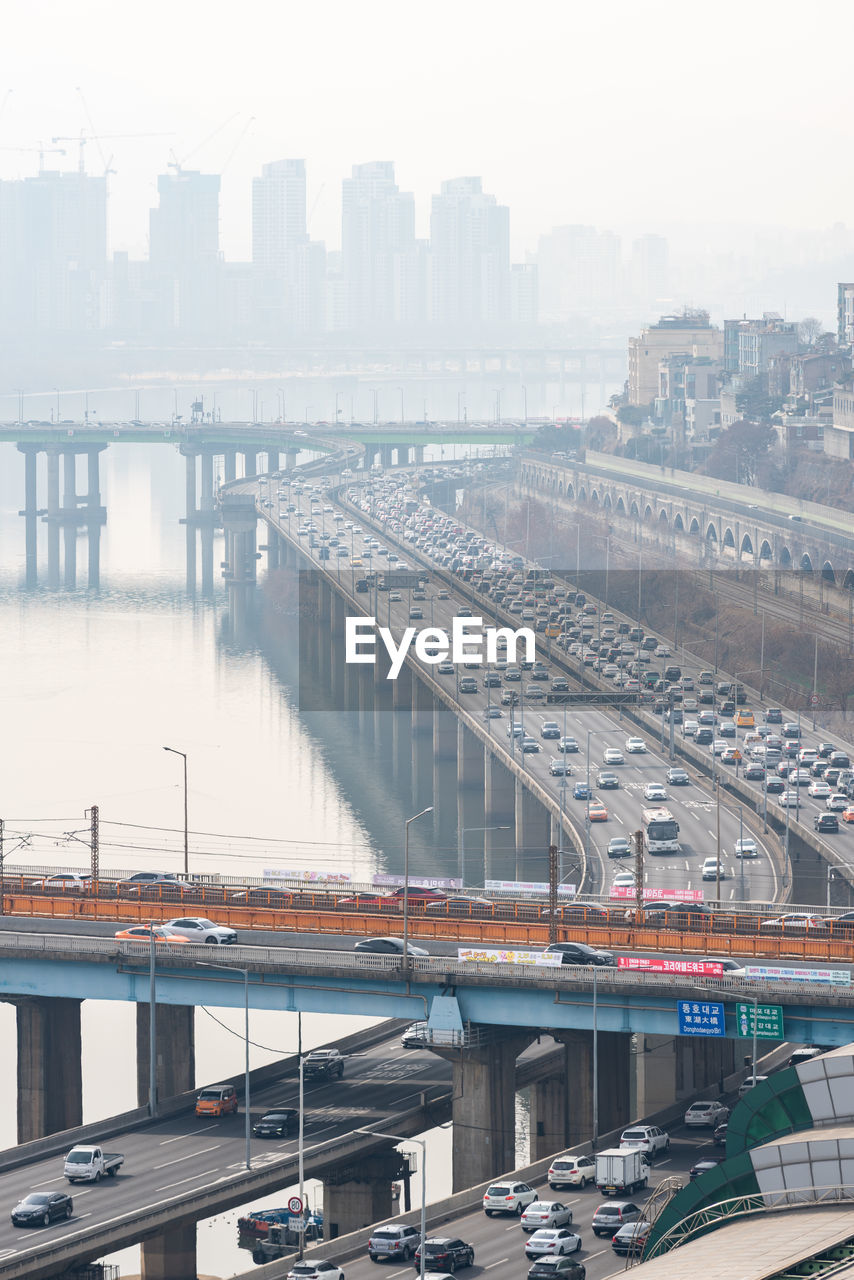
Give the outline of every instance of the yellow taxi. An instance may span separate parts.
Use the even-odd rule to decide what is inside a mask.
[[[748,708],[742,708],[737,711],[735,722],[737,727],[753,728],[755,725],[754,713]]]

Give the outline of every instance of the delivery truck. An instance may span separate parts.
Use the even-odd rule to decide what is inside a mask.
[[[637,1189],[648,1186],[649,1166],[645,1155],[636,1148],[616,1148],[602,1151],[596,1154],[596,1184],[602,1195],[633,1194]]]

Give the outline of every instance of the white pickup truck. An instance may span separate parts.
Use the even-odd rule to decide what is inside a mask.
[[[65,1158],[64,1174],[69,1183],[94,1181],[98,1182],[104,1176],[115,1177],[125,1158],[122,1154],[105,1152],[98,1146],[79,1145],[72,1148]]]

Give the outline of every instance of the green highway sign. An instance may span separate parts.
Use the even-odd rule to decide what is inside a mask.
[[[546,700],[547,704],[559,704],[586,706],[605,706],[636,705],[640,698],[637,693],[562,692],[547,694]]]
[[[755,1006],[751,1003],[738,1003],[736,1007],[737,1021],[737,1034],[739,1038],[754,1038],[754,1019],[756,1024],[755,1032],[757,1039],[769,1039],[782,1040],[784,1036],[783,1006],[760,1004]]]

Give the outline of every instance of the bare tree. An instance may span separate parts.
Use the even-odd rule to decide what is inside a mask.
[[[808,316],[798,323],[798,338],[801,343],[808,346],[814,346],[818,339],[824,332],[824,327],[821,321],[817,318],[812,316]]]

